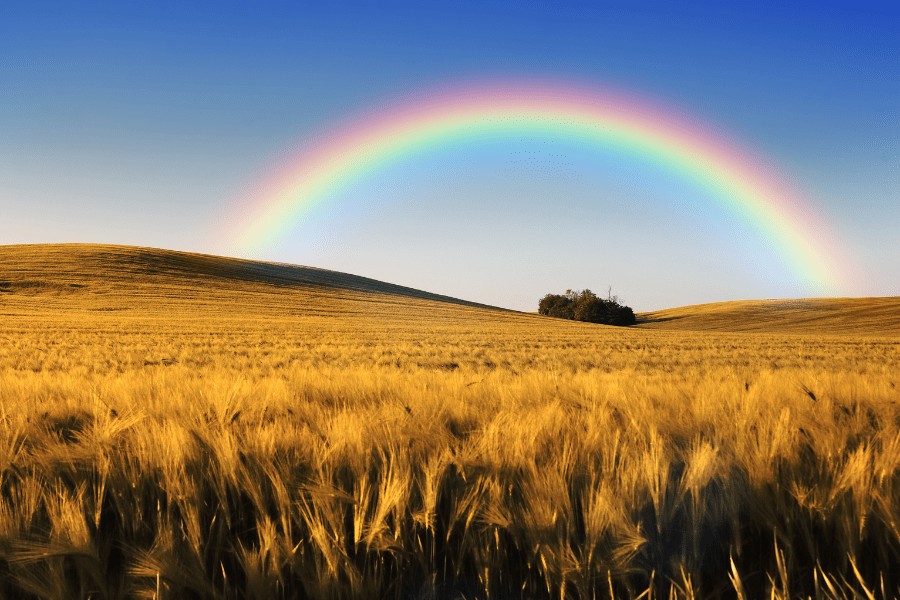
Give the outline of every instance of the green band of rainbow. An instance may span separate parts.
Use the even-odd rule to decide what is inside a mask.
[[[385,166],[433,147],[457,142],[472,143],[506,134],[540,133],[622,149],[695,181],[751,225],[790,264],[800,278],[820,292],[836,292],[847,282],[849,271],[828,248],[833,239],[801,194],[777,177],[773,168],[729,139],[682,114],[622,92],[595,89],[569,82],[529,82],[471,83],[419,95],[373,111],[338,129],[321,141],[310,146],[277,177],[256,191],[232,219],[234,229],[228,236],[236,252],[255,253],[281,237],[314,208],[342,189]]]

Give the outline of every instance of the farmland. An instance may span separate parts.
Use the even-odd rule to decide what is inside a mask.
[[[809,597],[900,596],[900,320],[900,298],[733,302],[639,314],[637,327],[615,328],[517,313],[319,269],[117,246],[0,246],[0,596],[10,598],[464,598]]]

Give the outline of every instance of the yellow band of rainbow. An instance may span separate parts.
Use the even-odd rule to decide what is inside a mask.
[[[694,181],[752,226],[787,262],[805,284],[822,293],[838,293],[850,278],[850,270],[833,250],[833,238],[804,196],[777,175],[774,168],[721,133],[708,128],[698,120],[632,94],[610,89],[599,89],[568,81],[473,81],[420,93],[381,107],[335,129],[302,151],[283,172],[258,190],[231,219],[234,230],[227,235],[237,252],[255,252],[283,236],[315,207],[372,172],[433,147],[457,142],[473,143],[507,134],[544,134],[621,149]]]

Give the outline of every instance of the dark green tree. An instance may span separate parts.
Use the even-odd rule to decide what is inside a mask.
[[[596,296],[591,294],[589,290],[584,290],[576,302],[574,313],[574,320],[595,323],[605,323],[608,316],[609,309],[604,301]]]
[[[560,295],[547,294],[539,303],[539,314],[545,315],[557,318],[574,319],[574,314],[575,302],[568,294]]]
[[[600,298],[586,288],[582,291],[568,290],[562,295],[547,294],[539,302],[538,313],[542,315],[586,322],[614,325],[633,325],[636,321],[632,308],[620,304],[617,296],[612,296],[610,292],[607,299]]]

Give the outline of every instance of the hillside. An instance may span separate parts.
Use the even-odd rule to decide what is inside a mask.
[[[518,313],[353,275],[309,267],[139,247],[91,244],[0,245],[0,307],[31,314],[51,308],[79,311],[147,314],[161,312],[180,315],[197,311],[213,311],[224,316],[325,316],[386,313],[398,316],[412,312],[464,314],[471,312],[514,315]]]
[[[195,317],[241,319],[251,318],[342,317],[400,322],[440,320],[446,327],[459,322],[489,326],[515,323],[519,327],[562,330],[604,327],[554,319],[479,304],[358,276],[315,268],[149,248],[92,244],[0,245],[0,315],[58,315],[115,313],[121,316],[164,315],[168,318],[189,320]],[[886,336],[900,335],[900,297],[883,298],[843,298],[737,301],[688,306],[638,314],[638,329],[667,331],[730,332]]]
[[[325,270],[142,248],[90,245],[0,246],[0,599],[121,597],[120,589],[145,598],[224,597],[394,597],[398,590],[424,590],[409,597],[551,597],[603,595],[703,597],[701,590],[743,589],[742,597],[824,597],[811,582],[796,594],[771,592],[773,581],[812,579],[881,582],[899,557],[900,394],[896,299],[735,302],[679,308],[642,315],[637,327],[609,327],[505,310]],[[685,586],[668,595],[668,580]],[[507,587],[488,590],[488,578]]]
[[[900,335],[900,297],[880,298],[821,298],[786,300],[756,300],[724,302],[687,306],[638,314],[638,328],[690,331],[752,332],[769,333],[806,333],[872,335]]]

